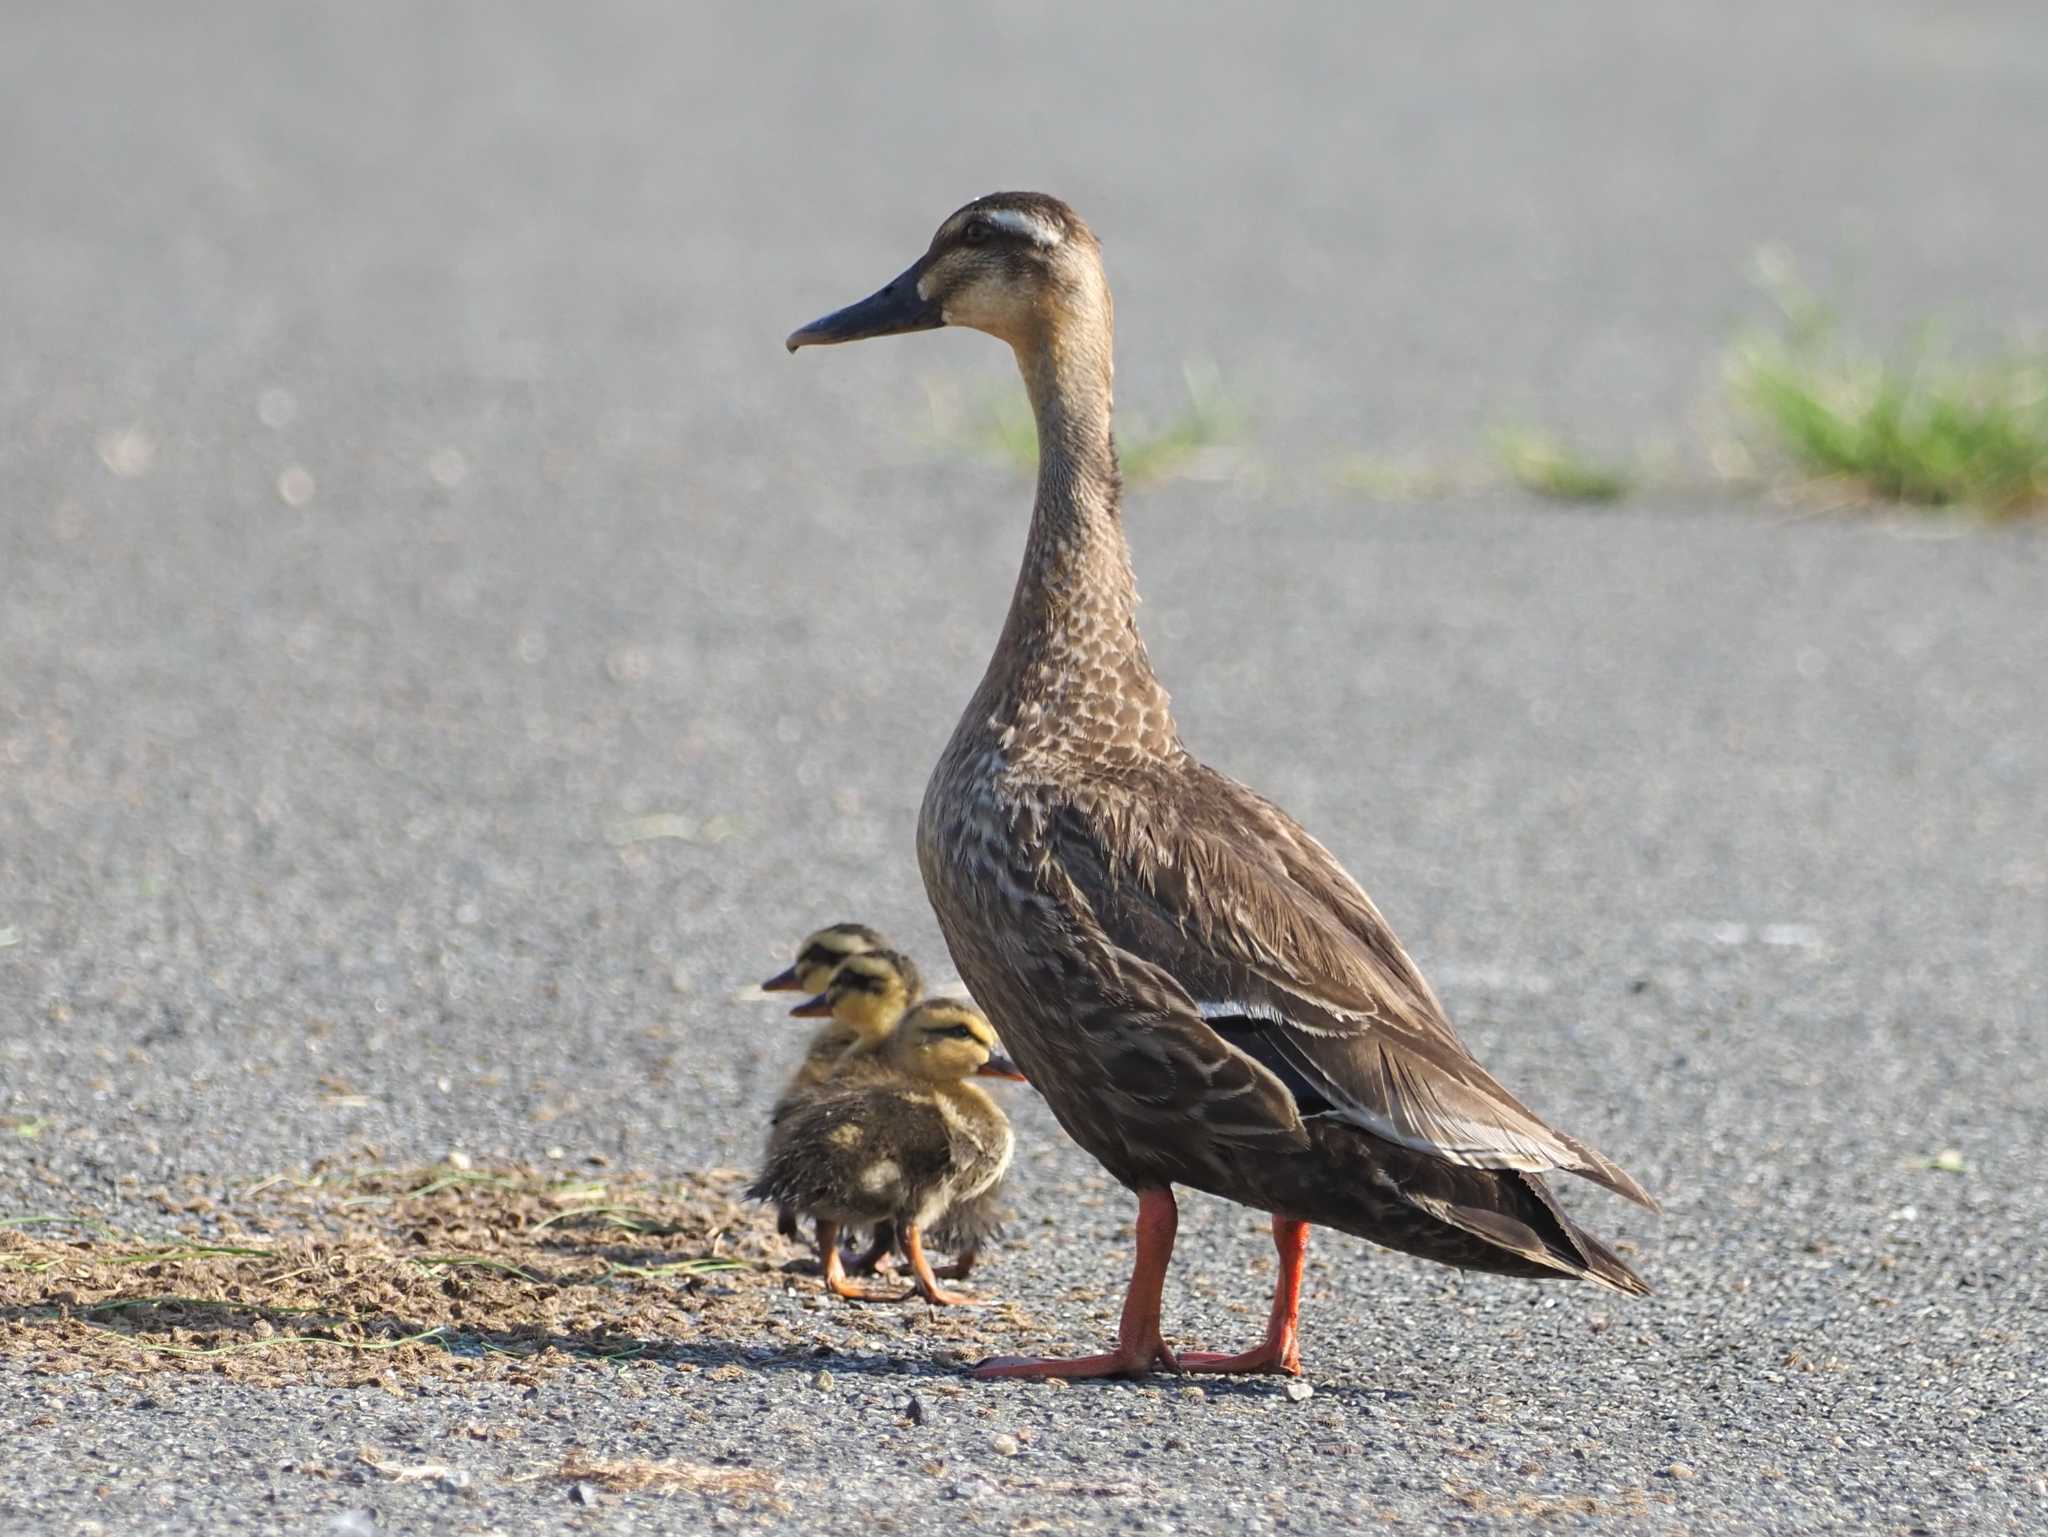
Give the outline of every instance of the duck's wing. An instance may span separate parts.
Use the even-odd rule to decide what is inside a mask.
[[[1644,1187],[1605,1157],[1545,1124],[1480,1066],[1458,1039],[1439,1002],[1365,892],[1321,845],[1274,805],[1224,776],[1185,758],[1163,786],[1096,786],[1048,810],[1047,851],[1116,951],[1170,976],[1220,1050],[1258,1064],[1285,1086],[1300,1116],[1333,1116],[1414,1151],[1468,1167],[1577,1173],[1655,1209]],[[1181,1019],[1171,1033],[1185,1051],[1195,1022]]]

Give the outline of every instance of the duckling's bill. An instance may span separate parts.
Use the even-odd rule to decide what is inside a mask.
[[[996,1051],[976,1071],[976,1076],[988,1077],[1020,1082],[1028,1082],[1025,1073],[1006,1055]]]
[[[821,993],[792,1007],[789,1012],[792,1017],[809,1018],[831,1018],[833,1013],[829,994]]]
[[[792,965],[759,985],[761,992],[776,992],[795,991],[800,989],[799,970],[798,966]]]
[[[802,346],[835,344],[939,328],[946,324],[938,302],[925,299],[918,286],[926,262],[922,259],[890,283],[868,297],[823,317],[790,334],[785,345],[792,354]]]

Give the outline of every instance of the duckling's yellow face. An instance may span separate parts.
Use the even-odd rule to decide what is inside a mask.
[[[956,1081],[984,1071],[997,1057],[997,1037],[981,1012],[960,1000],[940,999],[924,1002],[905,1016],[889,1039],[889,1051],[897,1065],[917,1077],[936,1082]]]
[[[914,964],[898,952],[879,948],[851,956],[836,968],[823,994],[791,1010],[798,1017],[828,1017],[849,1029],[860,1039],[879,1040],[896,1025],[921,992],[921,980]]]
[[[1070,207],[1057,199],[1037,193],[995,193],[969,203],[942,223],[925,255],[889,285],[867,299],[802,328],[788,339],[789,350],[952,325],[979,329],[1020,347],[1036,345],[1051,335],[1059,316],[1083,308],[1107,321],[1109,301],[1096,238]]]
[[[761,984],[764,991],[801,991],[811,994],[822,993],[840,964],[853,955],[886,948],[886,941],[873,929],[854,923],[839,923],[815,932],[804,939],[792,966]]]

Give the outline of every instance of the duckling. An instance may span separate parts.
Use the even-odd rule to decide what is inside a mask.
[[[880,1047],[922,989],[917,967],[898,951],[877,949],[855,953],[835,969],[825,992],[790,1011],[793,1016],[808,1017],[829,1013],[834,1023],[819,1031],[771,1117],[778,1121],[793,1095],[829,1081],[845,1087],[885,1078],[892,1071]],[[981,1247],[1001,1234],[1000,1184],[948,1210],[927,1235],[932,1247],[955,1257],[935,1271],[943,1279],[964,1279],[972,1272]],[[877,1226],[869,1246],[848,1264],[852,1274],[869,1276],[891,1264],[900,1242],[892,1223]],[[1023,1078],[1005,1057],[999,1056],[987,1076]],[[778,1231],[793,1238],[798,1228],[794,1212],[778,1211]]]
[[[838,1080],[795,1097],[774,1127],[765,1169],[748,1194],[813,1216],[823,1279],[833,1294],[857,1300],[903,1300],[918,1294],[934,1305],[962,1305],[976,1301],[942,1287],[924,1251],[923,1235],[949,1208],[972,1201],[998,1184],[1010,1161],[1014,1139],[1006,1116],[987,1094],[966,1080],[973,1075],[1012,1076],[1016,1070],[997,1054],[995,1033],[979,1011],[961,999],[923,1001],[905,1016],[876,1055],[884,1071],[875,1081],[844,1086]],[[894,1224],[916,1280],[915,1290],[891,1297],[865,1290],[847,1278],[837,1243],[842,1226]]]
[[[856,952],[836,965],[820,993],[789,1010],[793,1018],[822,1018],[829,1021],[817,1031],[777,1103],[776,1115],[794,1093],[820,1086],[848,1069],[873,1071],[875,1053],[922,994],[922,977],[914,962],[905,954],[884,947]]]
[[[761,984],[762,991],[800,991],[814,995],[824,992],[838,964],[854,954],[890,948],[887,940],[872,928],[854,922],[843,922],[830,925],[810,934],[801,942],[795,963]]]
[[[796,964],[781,976],[815,981],[825,958],[839,953],[845,944],[856,941],[864,945],[833,962],[817,995],[791,1009],[792,1017],[825,1019],[771,1111],[771,1124],[778,1123],[801,1095],[819,1089],[844,1071],[865,1076],[878,1070],[876,1052],[922,992],[922,979],[915,964],[904,954],[881,946],[876,932],[845,923],[807,938]],[[877,1245],[861,1257],[858,1268],[871,1272],[893,1248],[893,1235],[878,1235]],[[777,1232],[792,1239],[798,1232],[797,1213],[783,1205],[777,1211]],[[779,991],[780,976],[764,986]]]

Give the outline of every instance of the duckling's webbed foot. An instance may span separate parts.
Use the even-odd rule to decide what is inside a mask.
[[[917,1283],[916,1290],[929,1303],[936,1306],[985,1306],[990,1299],[975,1298],[950,1291],[941,1286],[924,1250],[920,1231],[916,1223],[904,1223],[901,1228],[903,1246]]]
[[[1279,1259],[1279,1272],[1265,1339],[1256,1347],[1234,1355],[1211,1352],[1185,1352],[1179,1357],[1181,1369],[1191,1372],[1224,1373],[1266,1373],[1301,1375],[1298,1333],[1299,1299],[1310,1225],[1303,1220],[1275,1214],[1272,1226]]]
[[[959,1253],[950,1263],[934,1269],[934,1274],[941,1279],[965,1280],[970,1274],[978,1257],[978,1247],[971,1247]]]
[[[835,1295],[851,1300],[866,1302],[901,1302],[916,1292],[886,1293],[871,1291],[857,1285],[847,1277],[838,1243],[838,1224],[820,1220],[817,1224],[817,1242],[823,1279],[827,1289]]]
[[[1137,1252],[1120,1322],[1116,1349],[1101,1354],[1069,1359],[1004,1357],[983,1362],[971,1372],[976,1378],[1075,1378],[1143,1375],[1155,1369],[1178,1370],[1181,1364],[1161,1335],[1161,1304],[1163,1285],[1177,1230],[1177,1205],[1170,1189],[1162,1187],[1140,1191],[1136,1228]]]

